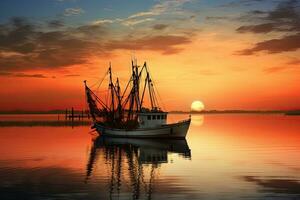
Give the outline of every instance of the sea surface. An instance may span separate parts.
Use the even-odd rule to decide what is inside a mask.
[[[266,199],[291,200],[300,199],[300,116],[242,114],[208,114],[206,115],[193,115],[191,125],[186,140],[153,140],[106,138],[100,137],[90,129],[89,123],[78,123],[73,126],[68,123],[57,122],[58,115],[0,115],[0,200],[23,199],[76,199],[159,199],[214,199],[218,200],[253,199]],[[174,121],[184,119],[187,115],[171,115],[169,119]],[[64,120],[61,115],[59,121]]]

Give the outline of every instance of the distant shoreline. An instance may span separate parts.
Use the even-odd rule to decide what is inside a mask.
[[[204,111],[197,112],[193,111],[169,111],[170,114],[277,114],[296,115],[300,115],[300,110],[206,110]],[[30,111],[18,110],[15,110],[11,111],[0,111],[0,115],[15,114],[65,114],[67,110],[59,110],[39,111]],[[83,110],[74,110],[74,114],[81,114]]]
[[[246,110],[209,110],[207,111],[202,111],[198,112],[192,111],[188,112],[182,111],[171,111],[168,113],[177,114],[283,114],[289,111],[274,110],[268,111]]]

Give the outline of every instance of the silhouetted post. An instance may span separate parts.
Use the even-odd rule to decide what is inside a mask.
[[[72,106],[72,114],[71,112],[72,122],[74,119],[74,108]]]
[[[88,110],[86,110],[87,116],[89,120],[90,118],[90,114]]]

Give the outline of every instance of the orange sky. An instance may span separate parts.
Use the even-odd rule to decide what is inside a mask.
[[[183,1],[163,1],[126,13],[121,17],[116,15],[106,16],[91,15],[85,5],[66,5],[77,7],[81,6],[85,12],[74,14],[80,16],[65,16],[55,20],[64,24],[54,27],[38,26],[30,18],[30,14],[26,19],[9,16],[2,19],[0,33],[3,37],[0,42],[0,110],[39,110],[62,109],[73,107],[80,109],[85,107],[83,80],[87,80],[90,85],[102,77],[111,60],[114,74],[119,76],[124,85],[128,77],[133,54],[141,65],[146,60],[163,102],[164,108],[168,110],[189,110],[193,100],[202,100],[207,109],[300,109],[300,103],[300,45],[300,21],[298,1],[284,1],[278,4],[246,5],[221,7],[217,5],[226,1],[214,1],[216,5]],[[279,26],[284,19],[288,21],[287,25],[289,29]],[[283,9],[288,9],[289,13],[284,14]],[[192,8],[198,6],[198,10]]]

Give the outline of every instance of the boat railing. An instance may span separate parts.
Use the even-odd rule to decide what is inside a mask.
[[[182,123],[190,121],[191,119],[190,118],[188,119],[178,121],[178,123]]]

